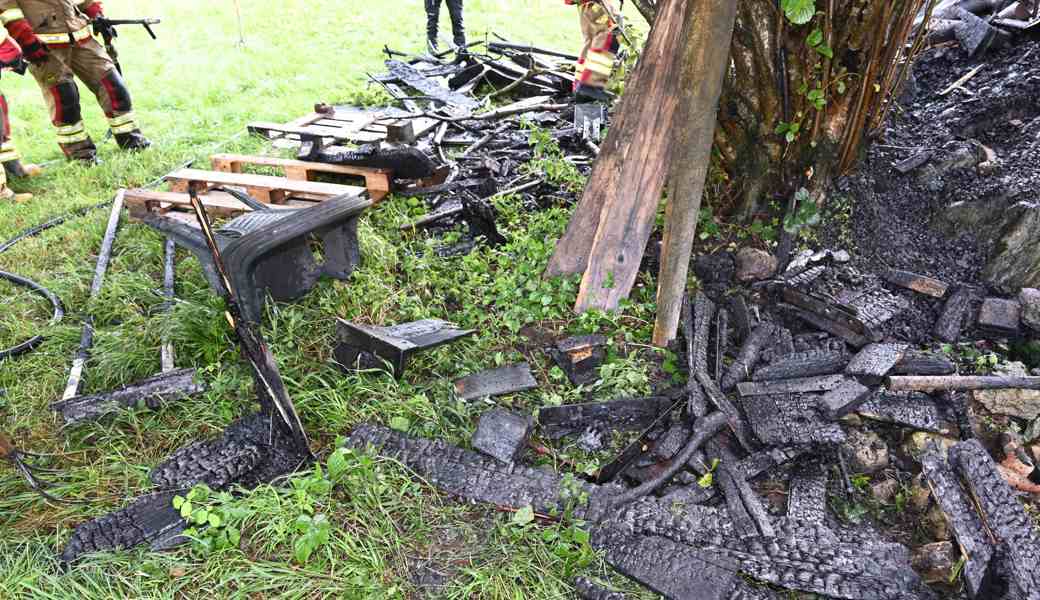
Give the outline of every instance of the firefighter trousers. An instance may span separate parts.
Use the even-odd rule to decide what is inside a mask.
[[[76,150],[93,146],[82,121],[79,90],[74,78],[79,78],[95,96],[107,118],[110,128],[114,134],[122,134],[137,130],[130,94],[110,57],[98,40],[91,38],[81,43],[59,47],[51,45],[49,56],[43,64],[30,66],[30,70],[40,86],[51,114],[52,122],[57,129],[59,143],[67,155],[74,154]]]
[[[616,25],[608,15],[617,13],[618,8],[615,0],[597,0],[583,2],[578,6],[582,33],[584,38],[584,45],[579,57],[577,68],[577,84],[595,88],[605,88],[611,76],[619,45],[615,32]],[[603,3],[609,6],[611,12],[608,13]]]

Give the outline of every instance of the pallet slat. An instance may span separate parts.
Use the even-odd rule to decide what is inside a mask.
[[[222,153],[211,156],[212,168],[216,171],[231,173],[242,173],[242,166],[249,165],[279,168],[289,179],[312,181],[316,173],[361,177],[365,179],[365,185],[373,202],[379,202],[385,198],[391,190],[392,173],[388,170],[319,163],[274,157]]]
[[[367,191],[361,187],[293,179],[272,176],[243,173],[231,173],[193,169],[181,169],[166,176],[166,180],[170,183],[173,192],[186,192],[190,181],[199,181],[214,185],[225,185],[245,188],[248,193],[262,202],[274,204],[282,203],[290,197],[317,200],[323,200],[346,194],[359,194]]]

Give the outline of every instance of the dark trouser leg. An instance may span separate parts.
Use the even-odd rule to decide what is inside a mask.
[[[439,20],[441,0],[424,0],[427,16],[427,31],[428,47],[431,53],[438,52],[438,45],[437,41],[439,26]]]
[[[74,73],[94,94],[108,121],[109,126],[120,148],[127,150],[141,150],[150,146],[150,142],[142,134],[134,116],[131,95],[113,62],[103,47],[93,39],[73,49],[69,66]]]
[[[451,20],[453,33],[453,41],[456,47],[462,48],[466,46],[466,39],[464,26],[463,5],[464,0],[446,0],[449,10]]]

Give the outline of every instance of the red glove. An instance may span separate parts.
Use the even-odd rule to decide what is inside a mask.
[[[22,56],[22,52],[20,48],[11,37],[6,37],[0,44],[0,67],[9,67],[18,64]]]
[[[92,20],[96,19],[98,17],[103,15],[103,3],[99,1],[92,3],[84,9],[84,13]]]
[[[47,48],[39,39],[26,19],[19,19],[8,23],[6,25],[8,31],[21,47],[24,57],[30,62],[34,64],[39,64],[45,61],[50,54]]]

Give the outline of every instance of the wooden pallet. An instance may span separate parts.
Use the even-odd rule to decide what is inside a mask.
[[[389,138],[393,141],[406,141],[410,138],[420,137],[438,126],[440,121],[430,118],[402,119],[391,114],[372,111],[363,111],[343,109],[335,109],[328,113],[311,113],[284,124],[260,121],[250,123],[246,126],[249,132],[271,138],[281,138],[300,139],[307,136],[314,136],[330,139],[334,142],[371,143],[385,141]]]
[[[131,219],[140,220],[149,213],[156,213],[179,219],[192,226],[198,225],[191,207],[190,196],[186,193],[157,191],[145,189],[130,189],[125,191],[124,202],[128,209]],[[231,218],[253,210],[229,194],[223,192],[211,191],[199,196],[211,217]],[[314,201],[291,201],[280,205],[268,205],[275,209],[285,209],[313,205]]]
[[[212,170],[229,173],[242,173],[245,165],[279,168],[289,180],[313,181],[318,173],[363,178],[370,197],[375,204],[381,201],[391,192],[392,173],[388,170],[319,163],[273,157],[256,156],[224,153],[211,156]]]
[[[193,169],[181,169],[164,177],[170,184],[171,191],[184,193],[188,191],[188,186],[191,181],[199,181],[209,188],[224,186],[244,188],[247,193],[261,202],[269,204],[282,204],[291,198],[321,201],[346,194],[355,195],[366,192],[365,188],[345,185],[294,179],[274,176]]]

